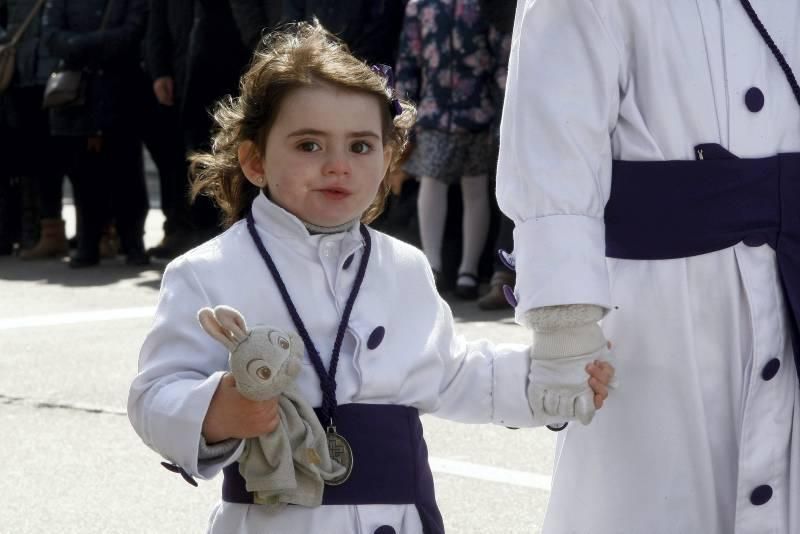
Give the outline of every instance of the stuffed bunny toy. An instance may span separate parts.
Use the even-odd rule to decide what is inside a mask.
[[[303,341],[297,334],[259,325],[249,329],[242,314],[227,305],[203,309],[198,312],[198,318],[204,330],[229,350],[229,364],[239,392],[248,399],[259,401],[279,397],[280,424],[274,432],[246,440],[244,451],[239,459],[239,470],[246,482],[247,490],[255,493],[255,503],[273,505],[288,503],[306,506],[321,505],[324,482],[341,476],[345,468],[330,458],[325,432],[312,408],[300,395],[294,381],[300,370],[300,361],[304,354]]]

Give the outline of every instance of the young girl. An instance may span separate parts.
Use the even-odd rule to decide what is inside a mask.
[[[377,215],[386,193],[385,175],[402,150],[414,115],[413,106],[395,101],[380,70],[360,62],[318,25],[299,24],[294,33],[275,34],[258,53],[241,83],[241,96],[221,104],[215,115],[219,125],[211,153],[197,158],[198,190],[211,194],[226,211],[230,227],[223,234],[173,261],[166,269],[154,325],[141,350],[140,373],[131,386],[128,411],[132,424],[146,443],[169,460],[186,477],[211,478],[225,468],[222,499],[210,519],[209,533],[262,532],[298,533],[319,532],[443,533],[418,413],[431,413],[463,422],[527,426],[557,421],[531,411],[527,398],[529,367],[528,346],[494,345],[484,340],[468,343],[455,335],[451,311],[435,290],[432,272],[420,251],[363,225]],[[297,386],[308,402],[325,410],[323,426],[333,425],[353,446],[353,472],[345,484],[325,487],[322,507],[255,505],[236,474],[242,440],[273,431],[278,423],[276,401],[253,402],[240,396],[228,371],[227,351],[200,328],[196,317],[199,309],[223,304],[239,309],[248,322],[308,334]],[[601,363],[586,367],[596,406],[601,407],[612,372],[611,366]]]

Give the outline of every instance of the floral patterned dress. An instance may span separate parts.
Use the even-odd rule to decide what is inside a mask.
[[[488,173],[492,164],[490,153],[490,128],[497,116],[506,76],[510,34],[501,32],[491,25],[482,11],[480,0],[410,0],[407,6],[397,67],[397,91],[418,104],[417,147],[404,168],[411,174],[436,178],[450,183],[460,177]]]

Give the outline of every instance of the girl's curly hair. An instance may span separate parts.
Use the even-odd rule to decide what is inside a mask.
[[[213,115],[216,124],[210,152],[191,155],[192,199],[202,194],[211,197],[225,213],[224,223],[226,227],[243,218],[260,189],[247,180],[239,164],[238,149],[242,142],[251,140],[262,158],[267,137],[285,97],[294,89],[322,83],[375,96],[385,102],[382,119],[384,144],[394,149],[388,175],[402,157],[416,116],[415,107],[409,102],[400,100],[400,113],[394,116],[393,110],[394,89],[387,86],[387,79],[350,54],[346,45],[327,31],[316,20],[312,23],[303,22],[288,25],[264,38],[255,53],[248,70],[241,78],[239,96],[228,96],[216,104]],[[373,221],[382,211],[389,192],[389,186],[385,175],[377,196],[361,217],[364,224]]]

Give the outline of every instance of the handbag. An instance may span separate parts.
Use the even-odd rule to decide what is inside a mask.
[[[29,13],[24,21],[12,38],[10,42],[0,45],[0,93],[3,93],[10,86],[15,70],[16,46],[18,42],[44,3],[44,0],[39,0]]]
[[[82,70],[61,70],[51,74],[47,81],[45,88],[42,106],[44,108],[64,107],[69,105],[73,105],[77,106],[85,103],[85,83]]]
[[[65,69],[61,68],[52,73],[46,82],[42,104],[43,109],[71,106],[79,106],[85,103],[87,81],[86,78],[87,72],[83,70]],[[108,0],[103,18],[97,31],[102,31],[107,24],[114,0]]]

